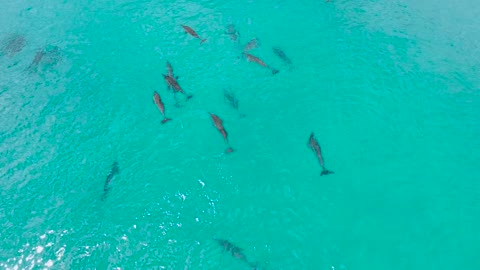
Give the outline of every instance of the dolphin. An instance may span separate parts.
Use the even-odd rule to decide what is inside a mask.
[[[113,165],[112,166],[111,170],[107,177],[106,181],[104,185],[104,191],[103,195],[101,199],[102,201],[106,199],[106,197],[110,190],[111,189],[110,184],[114,176],[119,173],[119,169],[118,162],[115,161]]]
[[[169,61],[167,61],[166,64],[167,71],[168,73],[167,75],[176,79],[177,81],[179,77],[174,75],[173,73],[173,69]],[[172,90],[171,86],[169,85],[167,85],[167,90]]]
[[[164,119],[160,122],[163,124],[171,120],[165,116],[165,110],[164,105],[159,94],[155,91],[154,92],[154,96],[153,98],[154,102],[157,106],[161,112],[164,117]]]
[[[41,61],[45,55],[47,53],[43,50],[41,49],[39,50],[38,50],[32,62],[28,68],[29,69],[31,69],[38,66]]]
[[[238,111],[239,103],[238,99],[235,97],[234,93],[229,90],[224,88],[224,101],[230,105],[233,108]],[[247,115],[241,114],[240,113],[240,118],[242,118],[246,116]]]
[[[201,39],[197,33],[190,27],[185,25],[181,25],[186,32],[194,37],[198,39],[200,39],[200,44],[204,43],[207,40],[205,39]]]
[[[293,64],[292,63],[291,61],[282,50],[278,47],[274,47],[272,48],[274,53],[275,54],[280,58],[284,61],[283,62],[289,65]]]
[[[219,239],[215,239],[223,248],[224,251],[230,252],[233,257],[242,261],[243,261],[249,265],[253,269],[251,270],[256,269],[256,265],[252,263],[249,262],[246,256],[243,252],[243,249],[242,249],[228,241],[228,240]]]
[[[179,92],[183,94],[189,99],[193,97],[193,95],[189,95],[185,93],[178,83],[176,79],[172,76],[167,75],[163,75],[166,82],[167,82],[168,86],[170,86],[174,91]]]
[[[322,168],[321,176],[331,174],[335,173],[332,171],[327,170],[324,165],[324,162],[321,151],[321,148],[314,136],[314,133],[312,132],[309,138],[308,145],[316,154],[317,157]]]
[[[253,49],[258,47],[259,46],[259,42],[257,38],[254,38],[246,44],[244,48],[244,52],[246,52]]]
[[[21,35],[13,35],[8,38],[8,39],[4,41],[1,49],[2,53],[9,54],[7,55],[12,56],[18,53],[25,47],[26,41],[25,37]]]
[[[232,24],[231,24],[227,26],[227,31],[226,29],[225,34],[228,34],[231,40],[235,42],[236,42],[239,36],[239,32],[236,30],[234,25]]]
[[[224,139],[228,146],[227,150],[225,151],[227,154],[232,152],[234,151],[232,147],[229,145],[228,138],[228,134],[223,125],[223,122],[218,116],[211,113],[209,113],[215,126],[222,135]]]
[[[173,73],[173,69],[170,63],[169,62],[168,60],[166,63],[166,66],[168,73],[167,75],[173,77],[174,77]]]
[[[52,46],[52,47],[45,49],[39,49],[36,54],[32,62],[28,68],[27,69],[37,68],[38,66],[41,62],[45,64],[53,64],[57,63],[60,59],[61,57],[60,52],[60,48],[57,46]]]
[[[259,58],[250,54],[246,53],[245,52],[245,57],[246,55],[248,61],[257,63],[258,64],[271,70],[272,72],[272,74],[277,74],[279,71],[269,66]]]

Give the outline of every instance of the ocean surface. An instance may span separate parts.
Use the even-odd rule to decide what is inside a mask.
[[[474,0],[443,1],[385,0],[229,1],[209,0],[181,1],[141,1],[1,0],[0,15],[0,269],[216,269],[423,270],[480,269],[480,5]],[[169,90],[164,79],[168,60],[181,88],[193,98]],[[320,145],[325,167],[335,173],[321,176],[322,167],[307,143],[312,132]],[[243,46],[255,37],[259,45],[247,52],[261,59],[268,68],[246,59]],[[153,101],[154,90],[161,96],[169,122],[162,124],[163,115]],[[228,135],[228,146],[209,114],[218,115]],[[223,92],[227,91],[238,101],[238,109],[229,103]],[[184,32],[183,24],[195,30],[200,40]],[[239,37],[225,33],[232,24]],[[291,62],[273,52],[278,47]],[[235,152],[225,154],[229,144]]]

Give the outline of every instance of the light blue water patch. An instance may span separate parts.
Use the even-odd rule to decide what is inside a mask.
[[[304,1],[174,1],[110,1],[99,3],[49,0],[38,3],[26,0],[2,3],[0,14],[0,223],[0,267],[7,269],[266,269],[478,269],[479,239],[480,124],[479,65],[479,7],[472,1]],[[188,100],[181,94],[173,95],[163,78],[169,60],[181,88],[194,97]],[[326,168],[336,173],[320,177],[321,166],[306,142],[313,131],[321,147]],[[247,60],[243,53],[245,44],[256,37],[260,45],[249,52],[280,73]],[[163,116],[153,101],[154,90],[160,94],[170,121],[162,125]],[[228,134],[227,145],[208,113],[219,115]],[[238,100],[238,110],[225,102],[224,89],[229,89]],[[291,66],[274,54],[273,47],[279,47],[291,61]],[[205,43],[185,33],[181,25],[191,26]],[[225,32],[231,23],[239,33],[236,43]],[[119,173],[104,185],[115,161],[119,163]],[[225,155],[228,145],[236,151]],[[110,189],[103,202],[104,189]]]

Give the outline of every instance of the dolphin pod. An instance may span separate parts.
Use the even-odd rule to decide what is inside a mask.
[[[166,66],[167,74],[162,74],[168,88],[175,93],[180,93],[186,96],[187,100],[192,98],[193,94],[187,94],[178,82],[179,77],[175,75],[171,63],[167,61]],[[253,62],[272,71],[272,74],[276,74],[280,71],[268,65],[260,58],[250,53],[259,46],[258,38],[254,38],[247,43],[243,48],[243,54],[249,62]],[[37,68],[39,65],[57,58],[59,51],[58,46],[51,49],[39,49],[36,53],[29,67],[30,68]],[[219,239],[215,239],[224,250],[229,253],[235,258],[246,263],[253,268],[257,267],[249,261],[242,249],[227,240]],[[320,145],[312,131],[308,141],[308,146],[315,154],[319,162],[322,169],[320,176],[332,174],[335,173],[326,168]],[[24,47],[26,43],[25,39],[21,36],[17,36],[10,39],[1,47],[1,51],[5,54],[14,55],[20,52]],[[227,146],[225,153],[231,153],[234,151],[229,142],[228,135],[221,118],[217,115],[209,112],[209,114],[214,126],[222,136]],[[119,165],[116,160],[111,167],[104,184],[101,200],[104,201],[107,197],[112,188],[112,184],[114,177],[120,173]],[[153,101],[160,111],[163,117],[162,124],[172,120],[166,116],[165,106],[159,93],[154,90],[153,97]],[[231,91],[224,90],[224,101],[237,111],[239,104],[238,100]],[[226,33],[232,41],[239,42],[239,33],[233,24],[227,27]],[[291,65],[292,61],[288,58],[283,50],[278,47],[273,47],[273,53],[281,59],[286,64]],[[200,44],[204,43],[207,39],[202,38],[190,27],[186,25],[181,25],[186,33],[199,40]]]

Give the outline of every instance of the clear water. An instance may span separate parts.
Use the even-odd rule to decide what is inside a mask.
[[[3,45],[13,34],[23,35],[27,44],[17,53],[3,52],[0,58],[0,268],[12,269],[250,269],[249,265],[228,253],[213,239],[226,239],[241,248],[249,261],[258,263],[258,269],[480,269],[480,140],[480,71],[480,6],[474,0],[444,1],[385,0],[325,1],[58,1],[3,1],[0,10],[0,40]],[[182,86],[195,96],[178,108],[163,79],[166,61],[171,62]],[[261,45],[250,52],[281,71],[273,77],[270,71],[240,57],[242,45],[256,36]],[[327,168],[336,173],[320,177],[321,168],[306,142],[312,130],[321,144]],[[27,70],[38,49],[59,46],[62,60],[42,61],[35,70]],[[235,153],[224,155],[226,146],[207,113],[213,112],[222,118]],[[101,200],[105,181],[114,161],[119,162],[120,172],[112,181],[112,188],[105,201]],[[152,101],[153,91],[159,91],[171,121],[161,126],[161,114]],[[223,89],[229,86],[239,99],[239,112],[224,103]],[[234,44],[224,32],[228,24],[234,24],[240,33],[240,44]],[[271,50],[275,46],[281,47],[294,64],[290,70]],[[181,24],[189,25],[208,41],[203,44],[184,33]]]

